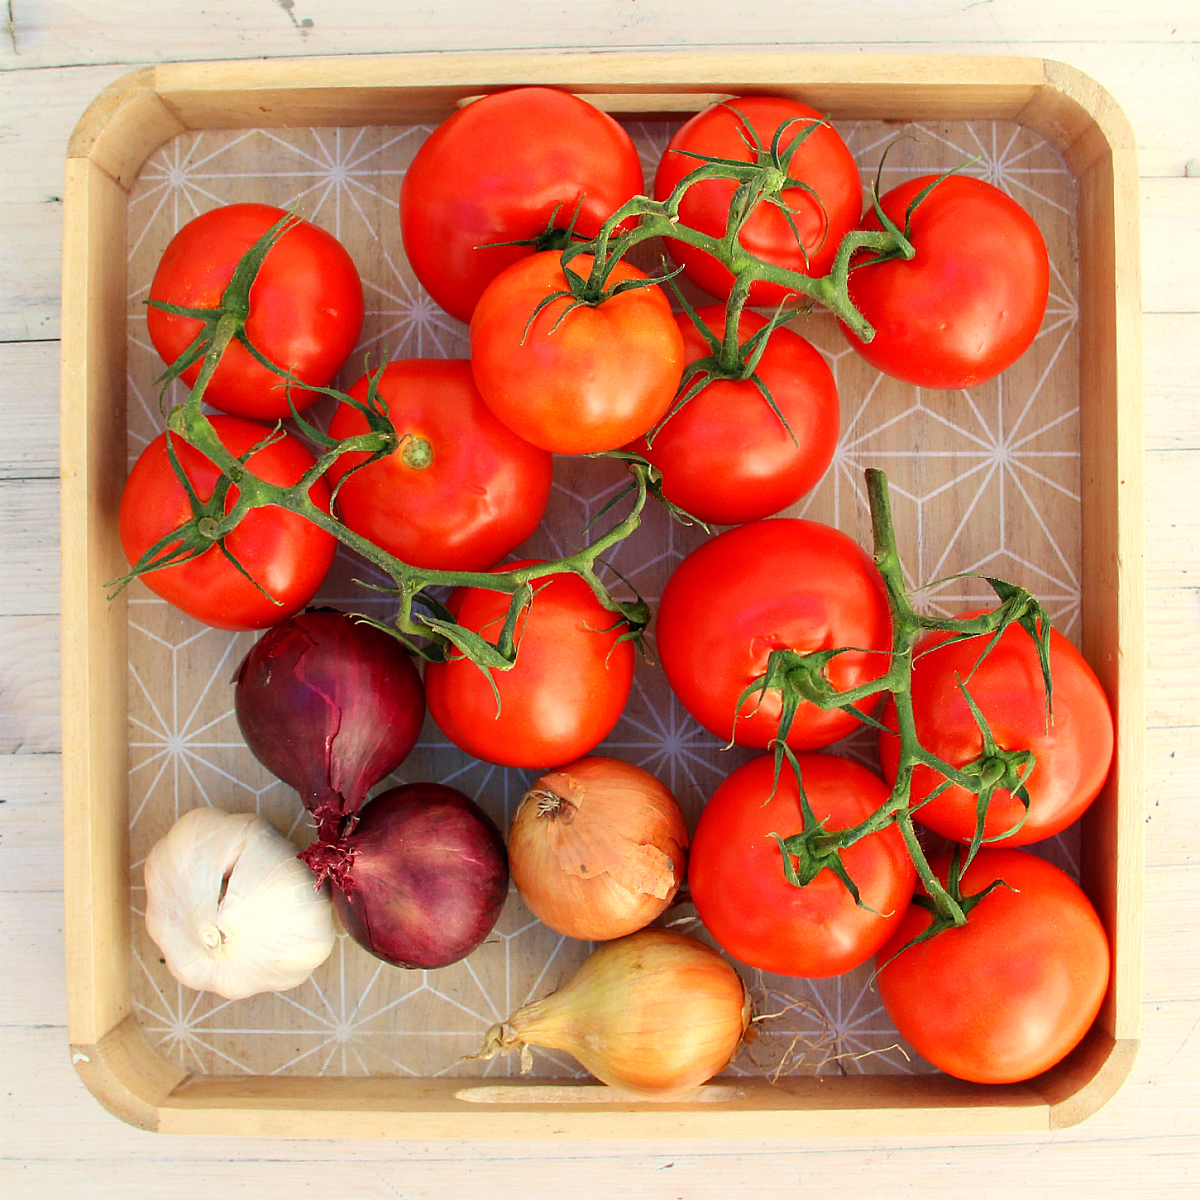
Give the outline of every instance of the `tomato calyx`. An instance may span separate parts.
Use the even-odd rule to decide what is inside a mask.
[[[998,888],[1012,886],[1001,879],[994,879],[977,893],[962,895],[961,879],[969,864],[969,859],[964,863],[960,846],[955,846],[951,854],[945,888],[938,887],[945,899],[936,899],[928,895],[913,894],[912,904],[926,911],[930,917],[928,925],[919,933],[899,947],[884,963],[877,965],[874,973],[876,977],[893,961],[907,949],[930,940],[944,931],[967,924],[970,913],[978,904]]]
[[[871,912],[876,911],[863,902],[859,889],[847,870],[841,856],[842,847],[835,833],[831,835],[826,822],[817,819],[803,785],[801,769],[793,752],[784,744],[783,749],[795,774],[804,829],[786,838],[775,832],[767,833],[779,846],[785,878],[794,887],[806,887],[824,870],[830,870],[844,885],[857,906]],[[777,766],[772,794],[779,783]]]
[[[783,191],[793,189],[807,193],[817,204],[825,224],[817,250],[823,244],[828,232],[829,219],[822,199],[814,187],[790,175],[791,162],[798,148],[821,127],[831,127],[826,117],[793,117],[784,121],[774,130],[769,146],[764,147],[755,127],[735,105],[725,100],[720,106],[733,113],[740,122],[739,135],[753,155],[752,165],[757,169],[755,174],[743,180],[733,197],[725,240],[733,242],[754,207],[761,202],[769,203],[783,214],[807,267],[811,259],[793,219],[797,211],[783,199]],[[703,163],[738,170],[748,165],[742,160],[725,158],[677,148],[676,153]],[[791,127],[798,124],[803,126],[785,147],[782,142]]]
[[[742,342],[737,341],[741,312],[748,297],[749,286],[735,285],[726,308],[725,334],[718,339],[671,277],[670,287],[678,303],[712,352],[688,364],[683,373],[676,397],[668,411],[646,434],[646,443],[649,448],[666,424],[709,384],[717,380],[749,381],[755,386],[795,446],[799,446],[799,441],[764,380],[757,374],[756,369],[766,350],[771,335],[795,316],[795,311],[781,305],[767,323]]]

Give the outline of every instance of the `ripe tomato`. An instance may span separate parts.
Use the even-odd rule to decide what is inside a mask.
[[[642,435],[664,415],[673,399],[683,371],[683,340],[665,295],[657,285],[615,294],[597,306],[579,305],[564,314],[569,302],[563,297],[545,306],[530,325],[530,319],[540,301],[567,287],[558,252],[548,251],[515,262],[489,285],[477,304],[470,326],[471,360],[475,381],[485,402],[503,422],[532,444],[557,453],[580,454],[615,449]],[[610,275],[610,284],[646,276],[622,260]],[[586,277],[592,266],[591,256],[581,255],[571,260],[570,268]]]
[[[629,446],[663,471],[663,490],[667,498],[701,521],[717,524],[737,524],[768,517],[796,502],[817,483],[833,458],[839,430],[839,406],[835,379],[819,352],[789,328],[775,329],[755,370],[796,437],[789,435],[753,380],[713,380],[665,424],[648,448],[644,438]],[[708,345],[684,313],[676,316],[683,337],[686,360],[689,364],[711,353]],[[697,314],[719,339],[725,332],[725,308],[711,305]],[[737,333],[742,343],[767,323],[764,318],[744,310]]]
[[[537,238],[552,222],[564,231],[575,216],[575,233],[591,239],[608,216],[644,188],[639,156],[628,134],[612,117],[572,94],[548,88],[524,87],[486,96],[465,106],[439,125],[417,153],[405,175],[400,194],[400,225],[407,257],[418,279],[438,304],[462,322],[468,321],[485,286],[508,265],[532,253],[532,247],[495,244]]]
[[[632,683],[634,654],[631,642],[617,642],[625,627],[597,601],[589,586],[576,575],[565,573],[534,581],[534,601],[524,612],[517,626],[517,661],[510,670],[493,672],[501,703],[499,714],[491,687],[477,666],[462,657],[427,665],[425,679],[427,707],[438,726],[455,745],[483,760],[507,766],[541,768],[567,763],[589,752],[611,731],[624,709]],[[483,589],[457,589],[447,604],[459,624],[494,641],[506,617],[509,596]]]
[[[1026,851],[982,849],[963,875],[962,894],[979,893],[997,878],[1006,881],[971,909],[966,926],[948,929],[891,957],[930,924],[930,913],[914,904],[878,956],[880,996],[899,1033],[930,1063],[959,1078],[979,1083],[1010,1083],[1029,1079],[1057,1063],[1079,1043],[1098,1013],[1107,988],[1111,960],[1105,931],[1088,897],[1062,870]],[[930,860],[937,877],[946,884],[949,854]]]
[[[792,187],[781,193],[791,218],[773,204],[761,203],[746,222],[738,238],[743,249],[763,260],[816,278],[827,274],[843,236],[857,225],[862,212],[862,185],[857,165],[842,139],[831,126],[821,125],[798,147],[790,161],[789,174],[815,191]],[[749,96],[710,107],[689,120],[672,139],[660,163],[655,180],[655,198],[663,201],[686,174],[703,164],[685,152],[755,163],[762,156],[753,149],[754,137],[768,151],[776,129],[785,121],[792,121],[780,145],[784,147],[822,116],[817,110],[797,101],[772,96]],[[730,205],[736,185],[733,181],[709,180],[690,186],[679,208],[682,223],[716,238],[727,231]],[[669,238],[670,251],[689,279],[716,297],[727,300],[732,287],[732,274],[711,255]],[[775,307],[792,294],[775,284],[757,281],[750,291],[750,305]]]
[[[419,567],[448,570],[484,570],[500,561],[535,530],[546,507],[552,480],[552,456],[521,439],[495,417],[480,398],[466,360],[406,360],[389,363],[377,380],[378,393],[398,432],[412,437],[393,453],[352,474],[337,493],[338,516],[352,529],[402,560]],[[330,436],[343,438],[368,431],[367,419],[349,403],[340,405],[329,427]],[[344,454],[327,474],[334,484],[367,454]],[[360,401],[367,399],[368,381],[364,375],[347,393]]]
[[[301,516],[272,506],[250,511],[224,541],[229,551],[276,604],[235,568],[215,545],[192,560],[143,575],[141,580],[154,592],[201,622],[221,629],[244,630],[267,628],[294,615],[308,603],[322,583],[332,563],[337,540]],[[127,481],[120,506],[119,527],[123,549],[131,565],[155,543],[191,518],[190,502],[168,458],[166,440],[170,435],[179,461],[200,500],[207,501],[221,475],[209,459],[181,439],[165,433],[153,440],[136,462]],[[296,484],[315,461],[297,438],[287,435],[248,458],[247,469],[272,484]],[[223,445],[234,455],[243,455],[272,432],[268,427],[233,417],[217,415],[210,418]],[[328,511],[330,492],[324,479],[316,481],[309,493],[315,503]],[[237,488],[230,488],[226,509],[236,500]]]
[[[1073,645],[1052,628],[1050,650],[1054,722],[1047,728],[1044,685],[1035,644],[1025,630],[1011,625],[979,667],[974,666],[990,638],[982,636],[944,645],[950,634],[926,634],[917,647],[912,680],[912,698],[917,734],[923,746],[949,764],[960,768],[980,757],[984,740],[957,680],[962,679],[983,715],[999,749],[1033,751],[1036,763],[1026,785],[1031,805],[1020,830],[1008,838],[998,838],[1021,819],[1025,808],[1007,789],[995,790],[984,825],[984,836],[1001,845],[1021,846],[1050,837],[1072,824],[1095,799],[1107,777],[1113,753],[1114,737],[1111,712],[1099,679]],[[976,795],[953,786],[918,809],[915,819],[946,837],[969,844],[976,826]],[[944,779],[929,767],[916,765],[912,778],[913,803],[922,802]],[[898,738],[880,734],[880,758],[885,777],[894,781],[899,754]],[[883,720],[894,730],[897,719],[890,697]]]
[[[1049,262],[1044,240],[1035,222],[1017,203],[999,189],[977,178],[955,175],[942,180],[912,212],[909,239],[917,252],[912,260],[896,259],[851,270],[849,297],[876,330],[872,341],[863,344],[842,325],[850,344],[863,358],[882,372],[920,386],[943,389],[969,388],[995,376],[1015,362],[1033,341],[1043,320],[1049,292]],[[907,205],[936,177],[924,176],[899,185],[880,198],[883,211],[903,230]],[[869,210],[862,227],[880,229],[876,214]]]
[[[779,732],[780,694],[774,691],[750,697],[742,706],[734,729],[734,716],[741,693],[765,672],[771,651],[782,648],[806,652],[844,647],[856,648],[831,660],[826,673],[833,685],[842,689],[863,684],[885,673],[889,664],[891,620],[885,589],[874,563],[856,543],[833,527],[805,520],[778,518],[732,528],[701,545],[678,566],[665,588],[657,614],[656,645],[668,681],[689,713],[715,735],[743,746],[766,748]],[[805,701],[798,707],[787,742],[795,750],[819,749],[860,727],[856,718],[838,709],[824,711]]]
[[[866,907],[859,907],[844,883],[829,869],[822,870],[807,886],[795,887],[784,876],[781,849],[771,834],[786,838],[805,829],[795,774],[785,765],[773,796],[774,756],[764,755],[735,770],[716,791],[701,814],[691,849],[688,883],[699,917],[717,942],[730,954],[749,965],[783,975],[821,979],[852,970],[870,958],[889,937],[906,912],[914,889],[915,870],[898,830],[892,824],[842,850],[842,862]],[[833,832],[860,823],[886,801],[890,791],[877,776],[849,760],[825,754],[798,755],[803,786],[816,819]]]
[[[364,309],[362,284],[351,258],[334,236],[306,221],[299,221],[269,251],[252,286],[245,334],[262,355],[311,385],[327,386],[355,347],[362,326]],[[284,210],[263,204],[245,203],[217,208],[190,221],[169,242],[151,284],[150,299],[193,308],[217,308],[238,262],[257,240],[285,215]],[[241,344],[229,345],[204,394],[205,401],[225,413],[265,420],[289,416],[291,410],[281,377],[256,361]],[[174,315],[150,306],[147,316],[150,339],[165,362],[173,363],[191,343],[203,326],[198,319]],[[298,411],[310,406],[319,394],[297,387],[290,398]],[[199,374],[200,362],[184,371],[182,378],[191,387]]]

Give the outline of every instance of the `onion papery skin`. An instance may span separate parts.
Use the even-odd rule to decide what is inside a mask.
[[[532,1045],[569,1052],[600,1081],[632,1095],[663,1099],[685,1094],[725,1069],[740,1046],[751,1018],[751,1000],[739,975],[719,953],[697,940],[671,930],[647,929],[598,947],[563,988],[546,998],[526,1006],[489,1032],[479,1058]]]
[[[630,934],[649,924],[670,905],[684,876],[688,835],[684,818],[672,794],[653,775],[625,761],[601,756],[588,756],[539,778],[520,802],[509,835],[509,857],[514,884],[530,911],[554,931],[581,940],[604,941]]]
[[[503,839],[492,821],[474,801],[452,787],[422,781],[390,789],[363,806],[355,832],[333,844],[317,842],[301,855],[318,875],[332,877],[334,905],[350,937],[375,956],[397,967],[432,969],[460,961],[480,945],[495,926],[507,896],[509,875]]]
[[[347,831],[370,789],[404,762],[416,743],[425,715],[424,691],[418,670],[399,642],[385,631],[336,610],[310,610],[271,628],[251,649],[235,674],[235,709],[239,726],[249,749],[268,770],[297,791],[316,820],[320,836],[332,839]]]

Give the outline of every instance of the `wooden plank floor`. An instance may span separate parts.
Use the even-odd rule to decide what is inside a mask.
[[[8,0],[0,28],[0,801],[0,1193],[6,1200],[336,1196],[340,1199],[610,1195],[646,1198],[727,1196],[738,1184],[797,1195],[971,1197],[1162,1196],[1200,1193],[1200,837],[1194,816],[1200,784],[1200,582],[1196,554],[1200,488],[1200,61],[1200,7],[1190,0],[1098,5],[1082,0],[908,0],[762,1],[737,7],[711,0],[529,0],[519,5],[483,0],[253,0],[156,0]],[[75,1078],[66,1044],[62,954],[57,555],[57,364],[62,166],[69,130],[101,87],[136,66],[165,60],[461,50],[723,49],[751,51],[1033,54],[1064,60],[1099,79],[1130,116],[1137,134],[1142,178],[1147,425],[1149,666],[1146,971],[1143,1046],[1130,1080],[1104,1111],[1075,1129],[1028,1138],[762,1142],[537,1144],[179,1139],[139,1133],[106,1114]]]

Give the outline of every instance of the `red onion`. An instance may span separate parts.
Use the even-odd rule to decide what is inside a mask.
[[[334,841],[317,841],[300,855],[320,879],[332,878],[335,907],[352,938],[378,958],[400,967],[437,969],[464,958],[487,937],[500,915],[508,890],[508,865],[503,840],[494,823],[477,804],[456,789],[434,783],[413,783],[387,790],[363,807],[355,832]]]
[[[330,840],[349,830],[370,788],[398,767],[415,746],[426,708],[420,675],[400,643],[386,632],[341,612],[326,609],[304,612],[268,630],[246,656],[235,675],[235,710],[246,745],[266,768],[297,791],[317,821],[320,834]]]

